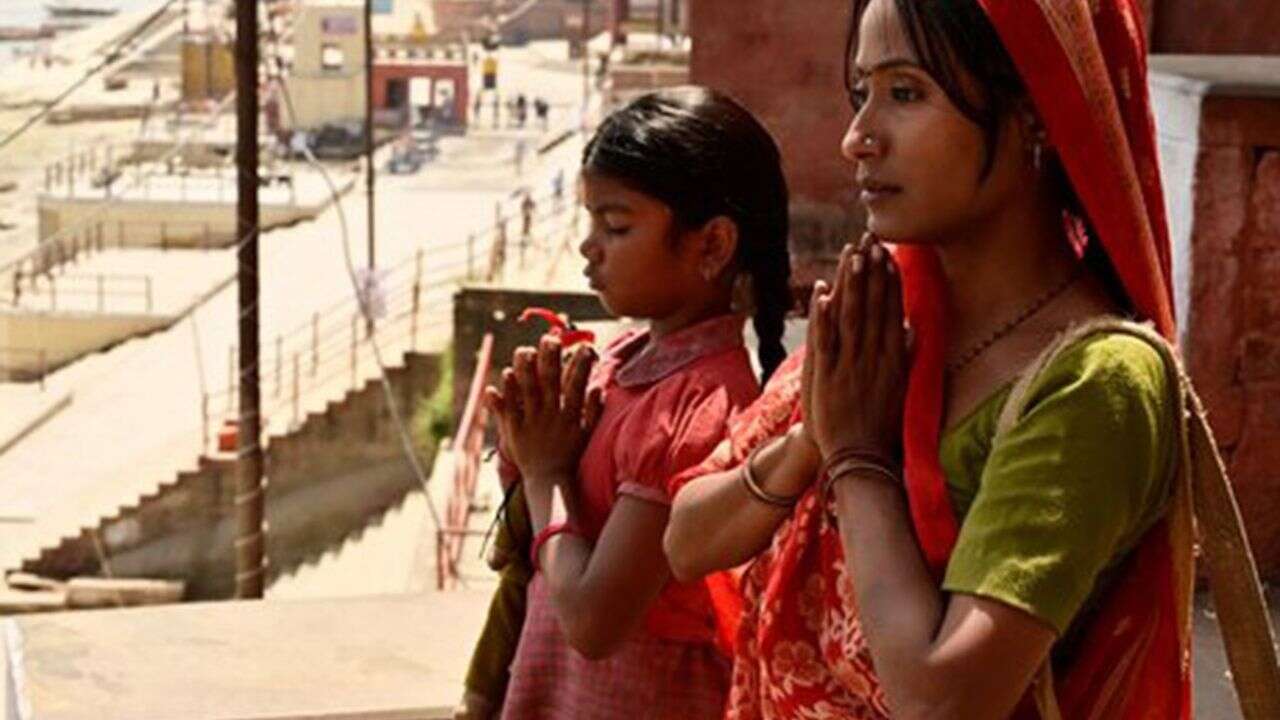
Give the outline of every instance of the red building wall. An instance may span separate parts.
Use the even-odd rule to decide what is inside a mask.
[[[857,225],[851,166],[840,156],[839,143],[852,116],[843,83],[843,58],[850,4],[849,0],[757,0],[747,3],[736,0],[694,0],[689,7],[692,42],[691,81],[727,92],[755,113],[771,131],[781,148],[792,197],[792,249],[798,285],[810,281]]]
[[[1154,19],[1152,31],[1152,50],[1158,53],[1198,54],[1280,54],[1280,2],[1272,0],[1152,0],[1154,7]]]
[[[465,121],[468,116],[469,99],[468,70],[466,65],[461,63],[443,63],[435,64],[422,61],[399,63],[380,60],[374,67],[373,81],[373,102],[375,109],[387,109],[387,81],[391,79],[425,77],[440,80],[452,80],[454,84],[454,117]]]

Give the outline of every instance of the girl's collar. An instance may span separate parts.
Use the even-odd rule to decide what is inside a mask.
[[[667,377],[701,358],[744,345],[743,332],[744,317],[729,313],[700,322],[651,342],[649,330],[638,331],[623,337],[609,349],[608,354],[620,364],[615,376],[616,383],[622,387],[636,387],[651,384]]]

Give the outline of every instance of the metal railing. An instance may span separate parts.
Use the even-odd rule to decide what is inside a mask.
[[[154,307],[152,276],[136,274],[76,274],[60,273],[44,276],[32,275],[26,289],[28,297],[24,303],[24,289],[19,275],[14,276],[12,299],[14,305],[27,309],[42,309],[50,311],[67,310],[93,310],[103,314],[109,310],[120,312],[117,301],[122,298],[127,299],[131,306],[136,299],[140,307],[133,307],[129,310],[151,313]],[[86,297],[95,299],[92,303],[75,302]]]
[[[524,266],[536,256],[549,260],[559,257],[576,225],[574,205],[546,198],[538,204],[545,209],[532,215],[526,235],[522,216],[505,214],[500,203],[492,229],[468,235],[463,241],[430,247],[433,256],[452,251],[461,257],[444,263],[429,263],[425,247],[379,271],[377,306],[382,310],[373,327],[373,335],[385,351],[416,351],[428,332],[453,321],[445,314],[458,283],[469,280],[496,280],[508,270],[508,246],[515,244],[515,266]],[[375,361],[365,342],[371,334],[362,317],[358,297],[351,295],[313,313],[307,321],[264,341],[259,365],[262,393],[262,426],[266,432],[287,431],[303,423],[307,402],[318,395],[328,398],[359,389]],[[201,411],[204,447],[210,448],[214,427],[238,420],[239,385],[238,348],[232,344],[227,351],[227,382],[223,389],[203,394]],[[506,231],[515,219],[516,233]]]
[[[471,534],[468,525],[477,485],[488,417],[488,409],[481,399],[492,361],[494,339],[492,334],[485,334],[479,349],[475,372],[472,378],[463,415],[450,450],[454,457],[453,483],[446,507],[443,527],[437,528],[437,589],[444,590],[453,587],[459,580],[459,565],[466,536]]]

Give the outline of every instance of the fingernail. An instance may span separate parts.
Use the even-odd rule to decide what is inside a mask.
[[[870,251],[872,261],[879,263],[884,259],[884,253],[882,247],[878,244],[873,244]]]
[[[854,274],[860,273],[862,271],[864,260],[862,253],[858,253],[853,258],[851,264],[851,269]]]

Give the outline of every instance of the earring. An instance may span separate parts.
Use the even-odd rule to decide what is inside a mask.
[[[1043,170],[1043,163],[1044,143],[1038,138],[1033,147],[1033,167],[1037,173],[1041,173]]]

